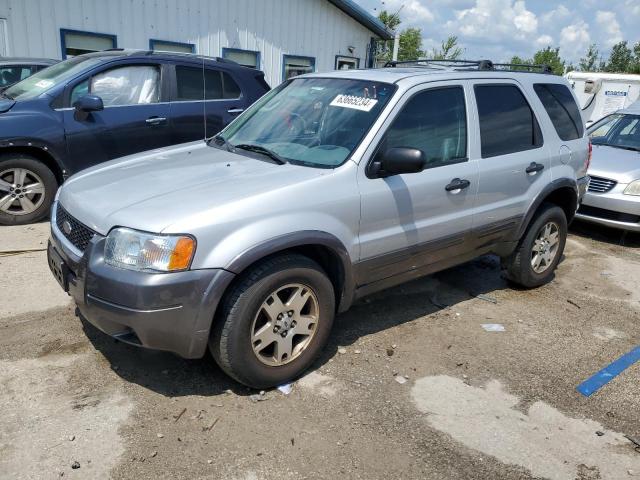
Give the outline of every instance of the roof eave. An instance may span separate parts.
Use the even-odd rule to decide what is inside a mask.
[[[395,32],[387,28],[384,24],[361,7],[352,0],[328,0],[328,1],[364,26],[384,40],[392,40],[395,36]]]

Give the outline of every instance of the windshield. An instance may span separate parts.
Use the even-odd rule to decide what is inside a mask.
[[[640,151],[640,115],[617,114],[613,114],[601,120],[589,128],[588,132],[594,145],[606,145],[621,148]]]
[[[101,62],[100,57],[85,57],[79,56],[64,61],[42,70],[5,90],[3,94],[13,100],[23,100],[33,98],[45,92],[54,86],[70,79],[87,68],[92,66]]]
[[[376,82],[333,78],[302,78],[286,83],[264,96],[241,117],[222,132],[222,137],[230,147],[243,146],[242,154],[247,151],[246,146],[261,147],[292,163],[317,167],[332,168],[343,164],[365,135],[396,89],[394,85]]]

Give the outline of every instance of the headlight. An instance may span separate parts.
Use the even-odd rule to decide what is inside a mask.
[[[630,195],[640,196],[640,180],[637,180],[632,182],[627,186],[623,192],[623,194]]]
[[[117,267],[141,271],[147,270],[168,272],[185,270],[189,268],[195,250],[196,242],[192,237],[177,235],[156,235],[125,228],[116,228],[111,231],[106,238],[105,253],[105,263]]]

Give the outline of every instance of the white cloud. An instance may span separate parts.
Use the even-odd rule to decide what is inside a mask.
[[[523,0],[476,0],[475,5],[471,8],[455,11],[455,20],[447,22],[446,27],[451,30],[457,31],[464,36],[497,40],[502,40],[514,37],[523,39],[537,31],[538,23],[537,17],[533,12],[528,10]]]
[[[607,36],[604,40],[604,45],[610,47],[619,42],[623,39],[622,32],[615,13],[611,11],[596,11],[596,22]]]
[[[562,29],[560,33],[560,41],[561,51],[563,55],[566,55],[570,58],[578,58],[586,49],[590,43],[589,26],[583,21],[581,20],[573,24],[567,26]]]
[[[400,17],[403,23],[403,27],[409,24],[414,24],[424,22],[432,22],[435,18],[433,12],[419,0],[386,0],[384,3],[384,8],[391,13],[394,13],[400,10]]]
[[[556,24],[567,19],[571,16],[571,12],[565,5],[561,4],[556,7],[556,8],[541,15],[542,23],[547,26]]]
[[[553,38],[549,35],[545,34],[540,36],[536,39],[536,44],[541,47],[551,46],[554,42]]]

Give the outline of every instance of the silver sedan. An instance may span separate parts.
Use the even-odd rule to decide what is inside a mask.
[[[640,101],[628,107],[602,119],[589,127],[588,131],[593,145],[592,161],[588,172],[591,178],[587,193],[584,197],[576,218],[620,229],[640,232]]]

